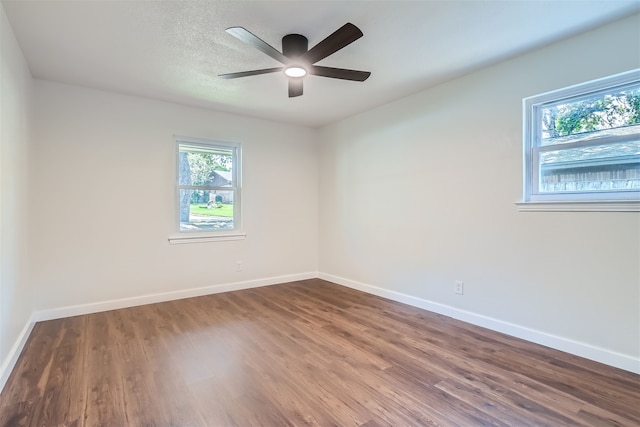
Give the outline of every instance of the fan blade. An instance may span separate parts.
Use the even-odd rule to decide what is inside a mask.
[[[337,68],[318,66],[318,65],[309,67],[309,74],[320,76],[333,78],[346,80],[359,81],[361,82],[366,80],[370,76],[370,72]]]
[[[276,72],[284,70],[284,67],[278,67],[276,68],[262,69],[250,71],[230,73],[223,74],[217,75],[220,77],[226,79],[230,79],[244,77],[257,75]]]
[[[327,37],[301,56],[301,60],[306,61],[310,64],[313,64],[325,58],[348,45],[363,36],[363,34],[355,25],[348,23],[343,26]]]
[[[250,45],[278,61],[284,64],[288,62],[288,58],[283,55],[283,54],[267,43],[244,28],[242,27],[231,27],[226,29],[226,32],[240,40]]]
[[[294,97],[301,96],[303,93],[303,79],[301,78],[290,78],[289,80],[288,89],[289,97]]]

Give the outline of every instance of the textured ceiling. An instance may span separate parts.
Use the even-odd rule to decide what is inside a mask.
[[[597,0],[403,1],[56,1],[15,0],[2,3],[34,77],[56,81],[315,127],[370,109],[486,65],[638,11],[640,4],[637,0]],[[217,74],[280,66],[276,61],[227,34],[224,29],[231,26],[243,26],[280,51],[282,35],[293,33],[304,34],[312,46],[347,22],[352,22],[364,32],[362,38],[318,63],[327,66],[372,71],[371,77],[362,83],[311,76],[305,78],[304,96],[288,99],[286,77],[280,73],[227,80],[219,78]]]

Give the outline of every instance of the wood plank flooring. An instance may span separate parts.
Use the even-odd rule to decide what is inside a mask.
[[[0,398],[0,426],[166,426],[185,427],[208,426],[537,426],[640,426],[640,376],[457,321],[449,318],[315,279],[37,323]]]

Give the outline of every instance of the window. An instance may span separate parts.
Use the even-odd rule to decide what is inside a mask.
[[[640,70],[633,71],[524,99],[524,203],[559,203],[605,204],[610,201],[637,211],[640,198]]]
[[[204,232],[211,236],[220,235],[229,236],[240,229],[240,146],[236,144],[215,142],[191,138],[176,138],[177,144],[177,180],[179,231],[183,233]]]

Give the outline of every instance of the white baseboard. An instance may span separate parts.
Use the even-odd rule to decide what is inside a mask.
[[[7,356],[0,367],[0,391],[1,393],[18,359],[35,324],[32,315],[28,320],[16,339],[16,341],[10,350]]]
[[[440,314],[469,323],[552,348],[635,373],[640,374],[640,359],[566,338],[543,332],[468,311],[394,291],[319,272],[318,278],[351,288]]]
[[[42,321],[106,311],[137,306],[219,293],[246,289],[314,278],[319,277],[316,272],[304,273],[289,275],[224,284],[181,290],[153,294],[86,304],[70,306],[52,309],[36,311],[32,317],[37,321]]]

